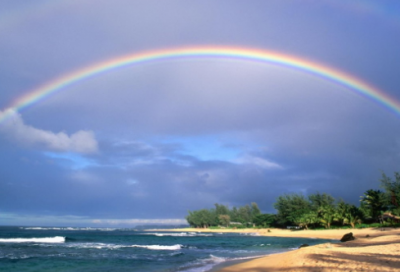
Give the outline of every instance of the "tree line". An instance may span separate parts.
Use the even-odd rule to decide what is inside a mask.
[[[307,197],[302,194],[294,193],[279,196],[273,206],[277,210],[277,214],[262,214],[256,203],[252,203],[238,208],[234,207],[231,209],[227,206],[219,204],[215,204],[215,208],[190,211],[186,218],[190,226],[204,228],[215,226],[221,226],[226,227],[230,226],[241,227],[257,226],[258,227],[285,227],[290,226],[308,229],[321,227],[330,228],[334,225],[339,226],[349,225],[353,228],[358,224],[363,222],[368,223],[382,223],[386,220],[396,220],[400,219],[400,209],[398,201],[400,201],[400,173],[395,172],[394,177],[394,181],[383,172],[380,181],[383,191],[371,189],[367,190],[360,198],[360,203],[358,206],[348,203],[341,199],[337,200],[332,196],[326,193],[318,193],[312,194]]]
[[[212,226],[223,226],[227,227],[231,225],[242,226],[255,225],[256,220],[257,216],[261,215],[261,211],[256,203],[251,203],[251,205],[246,205],[238,208],[234,207],[230,210],[228,206],[219,204],[215,204],[215,208],[209,209],[204,209],[193,211],[189,211],[189,214],[185,217],[190,226],[194,227],[198,227],[205,228]]]

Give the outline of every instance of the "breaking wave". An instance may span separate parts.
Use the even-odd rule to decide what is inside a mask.
[[[182,247],[182,245],[178,244],[176,245],[167,246],[163,245],[133,245],[130,247],[144,248],[152,250],[180,250]]]
[[[107,228],[100,228],[82,227],[20,227],[20,229],[29,230],[44,230],[42,231],[49,230],[53,230],[72,231],[109,231],[124,230],[126,229]]]
[[[54,236],[56,237],[52,237],[32,238],[0,238],[0,243],[64,243],[65,241],[65,237],[59,236]]]

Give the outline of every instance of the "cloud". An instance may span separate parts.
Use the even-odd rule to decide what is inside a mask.
[[[0,132],[4,134],[13,140],[21,144],[31,146],[39,146],[49,150],[65,152],[88,153],[94,153],[98,151],[98,144],[92,131],[81,130],[69,135],[64,132],[55,133],[50,131],[39,129],[29,125],[26,125],[20,114],[10,109],[6,112],[0,112],[0,116],[7,114],[8,118],[0,124]]]
[[[284,169],[284,167],[275,162],[262,158],[254,156],[248,155],[246,155],[242,157],[238,159],[237,158],[237,162],[243,164],[248,164],[256,166],[261,168],[268,169]]]

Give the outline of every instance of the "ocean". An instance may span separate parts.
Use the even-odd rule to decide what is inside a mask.
[[[230,261],[239,261],[295,249],[305,243],[312,245],[333,241],[329,240],[296,238],[279,238],[258,236],[254,234],[178,232],[143,231],[131,229],[123,229],[67,228],[31,227],[0,227],[0,271],[15,272],[35,271],[46,272],[72,271],[77,272],[114,272],[133,271],[192,272],[209,271],[215,266]]]

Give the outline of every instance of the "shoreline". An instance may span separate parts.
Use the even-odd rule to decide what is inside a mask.
[[[277,229],[273,228],[263,229],[254,229],[250,228],[242,229],[208,229],[188,228],[166,229],[156,229],[157,231],[172,232],[197,232],[220,233],[242,233],[253,234],[262,236],[277,237],[300,238],[322,239],[339,240],[347,233],[352,232],[354,236],[359,238],[364,237],[368,235],[371,237],[376,237],[393,234],[400,234],[400,229],[386,227],[384,228],[374,228],[352,229],[333,229],[311,230],[297,230]]]
[[[339,229],[331,230],[302,230],[268,229],[205,229],[184,228],[180,229],[163,230],[161,231],[181,232],[200,232],[233,233],[253,233],[257,235],[275,237],[329,239],[333,240],[332,243],[325,243],[293,250],[281,253],[272,254],[259,258],[237,262],[216,265],[210,272],[236,272],[243,271],[250,272],[273,271],[287,271],[300,272],[313,271],[317,272],[322,271],[390,271],[400,270],[400,229],[392,228]],[[339,242],[343,235],[350,232],[354,233],[355,240],[343,243]]]

